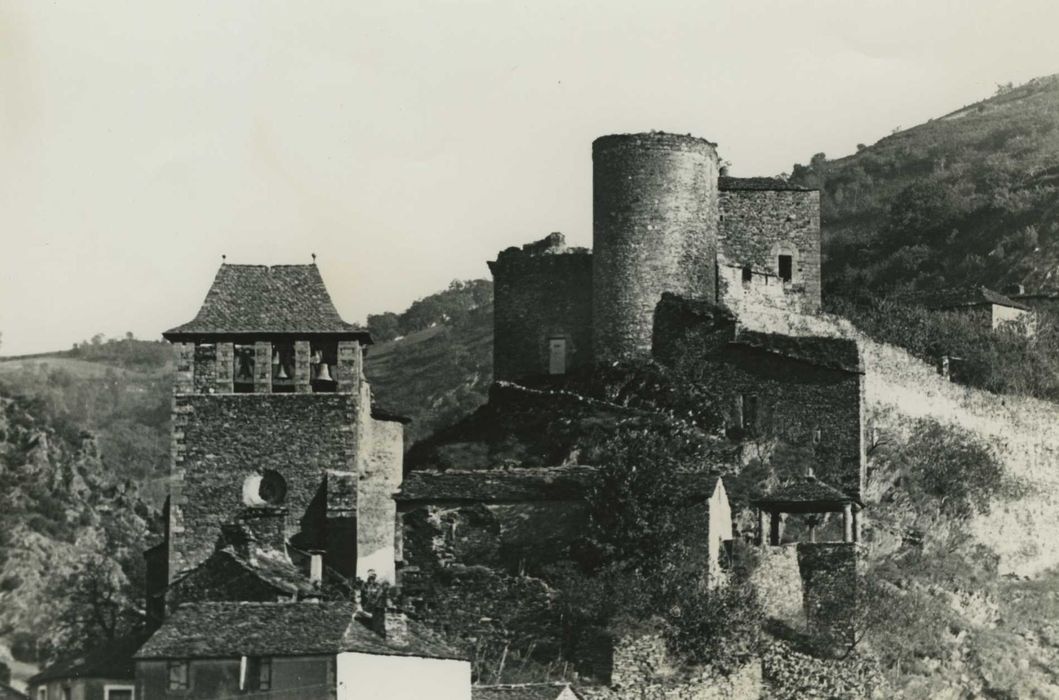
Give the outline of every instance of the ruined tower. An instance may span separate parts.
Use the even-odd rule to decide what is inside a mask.
[[[658,132],[603,136],[593,142],[594,211],[593,216],[593,344],[596,360],[641,359],[650,357],[653,312],[664,291],[687,297],[716,301],[716,256],[718,229],[718,160],[714,144],[704,139]]]
[[[363,353],[371,335],[340,319],[315,265],[224,265],[220,268],[197,316],[191,321],[163,334],[177,349],[177,362],[174,386],[171,476],[163,578],[171,582],[209,557],[224,525],[234,520],[254,524],[249,533],[275,533],[276,549],[291,553],[323,552],[325,566],[349,578],[366,575],[370,569],[386,581],[394,578],[395,507],[391,494],[399,488],[402,472],[403,424],[372,413],[371,391],[363,375]]]

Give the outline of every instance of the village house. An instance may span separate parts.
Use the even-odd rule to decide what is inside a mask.
[[[422,626],[383,606],[368,615],[354,603],[313,601],[267,603],[230,601],[181,604],[136,654],[136,687],[140,698],[217,698],[241,696],[295,699],[310,698],[358,699],[363,698],[465,700],[470,696],[471,664]]]
[[[935,290],[912,295],[907,299],[929,310],[954,312],[970,320],[981,328],[995,331],[1003,329],[1013,330],[1031,337],[1036,334],[1036,317],[1031,306],[1024,302],[979,285],[970,287]]]
[[[144,641],[144,635],[136,635],[116,640],[86,653],[61,659],[57,662],[48,666],[27,681],[30,700],[134,700],[140,696],[135,691],[135,670],[132,656]]]

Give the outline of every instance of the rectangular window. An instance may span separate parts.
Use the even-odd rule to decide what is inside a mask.
[[[245,677],[246,681],[243,687],[248,691],[270,690],[272,683],[272,669],[271,658],[267,657],[244,657],[245,669]]]
[[[752,436],[756,435],[758,426],[758,397],[755,395],[743,395],[741,403],[742,405],[742,427],[748,436]]]
[[[134,700],[134,686],[130,685],[106,685],[104,688],[104,700]]]
[[[37,695],[37,700],[47,700],[47,686],[43,686],[38,688]]]
[[[744,284],[748,284],[752,282],[752,278],[753,274],[751,267],[747,266],[742,268],[742,281]]]
[[[552,338],[549,342],[549,374],[556,375],[566,374],[566,340],[563,338]]]
[[[780,278],[784,281],[791,281],[793,277],[793,263],[792,256],[788,255],[780,255],[778,259],[778,269]]]
[[[189,662],[186,660],[168,661],[168,690],[187,690],[189,687]]]

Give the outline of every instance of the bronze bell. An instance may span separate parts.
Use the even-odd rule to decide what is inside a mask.
[[[281,361],[280,358],[278,351],[274,351],[274,353],[272,359],[272,364],[275,365],[279,365]]]
[[[329,366],[325,363],[321,363],[319,369],[317,376],[317,380],[329,382],[333,380],[329,372]]]
[[[280,363],[278,372],[276,376],[277,379],[284,380],[289,379],[289,376],[286,371],[284,366]]]
[[[239,356],[239,368],[238,379],[253,379],[252,368],[252,360],[244,353]]]

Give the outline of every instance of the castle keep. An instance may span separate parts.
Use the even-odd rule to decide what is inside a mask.
[[[663,292],[724,304],[737,311],[747,306],[766,305],[801,313],[818,312],[821,303],[819,193],[777,179],[720,177],[715,144],[698,137],[653,133],[603,136],[593,143],[593,250],[567,247],[560,233],[536,243],[503,251],[489,265],[495,280],[494,374],[499,381],[539,374],[558,374],[599,361],[650,358],[654,310]]]

